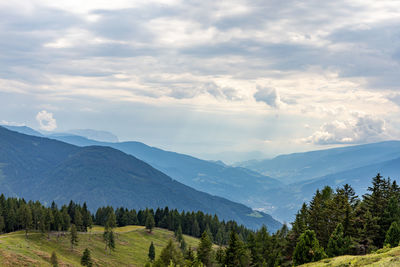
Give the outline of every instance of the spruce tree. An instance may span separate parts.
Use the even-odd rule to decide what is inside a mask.
[[[149,261],[154,261],[156,255],[155,254],[155,248],[153,243],[152,241],[149,247],[148,258],[151,260]]]
[[[83,253],[82,257],[81,258],[81,265],[84,266],[92,267],[93,263],[91,258],[91,254],[89,249],[87,248],[86,248]]]
[[[322,247],[320,247],[319,242],[314,231],[312,230],[306,230],[300,237],[295,248],[293,256],[293,262],[295,266],[300,265],[306,263],[317,261],[323,258],[325,254]]]
[[[18,213],[18,217],[21,225],[25,230],[25,237],[28,238],[28,230],[31,228],[32,224],[32,214],[31,210],[28,205],[25,204],[21,206]]]
[[[78,236],[76,227],[73,223],[71,226],[70,233],[70,238],[71,248],[72,250],[74,246],[78,244]]]
[[[243,243],[239,238],[238,234],[234,231],[231,231],[228,246],[226,249],[225,254],[224,264],[227,266],[247,266],[250,262],[250,256],[246,251]]]
[[[389,245],[392,247],[396,247],[399,245],[400,239],[400,227],[399,225],[395,220],[391,225],[389,229],[386,234],[385,242],[384,243],[385,245]]]
[[[148,212],[146,219],[145,224],[146,229],[150,231],[148,232],[151,233],[153,228],[154,228],[155,224],[154,217],[152,213]]]
[[[344,234],[344,229],[343,225],[339,223],[335,230],[332,234],[329,240],[326,252],[329,257],[333,257],[347,254],[350,252],[351,240],[349,236],[345,237]]]
[[[159,259],[155,262],[153,266],[157,267],[160,266],[160,267],[169,266],[172,262],[173,266],[184,266],[184,259],[181,251],[174,244],[171,238],[168,242],[167,246],[161,251]]]
[[[200,262],[201,262],[207,267],[212,265],[213,259],[212,246],[212,242],[207,232],[208,231],[204,231],[201,237],[199,245],[197,251],[197,256]]]

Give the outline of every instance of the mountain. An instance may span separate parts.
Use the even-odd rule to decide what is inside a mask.
[[[4,125],[0,125],[1,126],[10,130],[25,134],[30,135],[42,137],[44,137],[44,135],[37,131],[32,129],[32,128],[25,126],[14,126]]]
[[[115,143],[99,142],[79,136],[53,136],[51,137],[61,141],[80,146],[98,145],[99,146],[109,146],[134,156],[142,160],[176,180],[195,189],[226,198],[233,201],[242,203],[253,208],[263,208],[268,205],[265,201],[265,190],[279,187],[283,184],[276,180],[245,168],[228,166],[221,162],[215,162],[203,160],[190,156],[173,152],[166,151],[137,142],[125,142]]]
[[[102,131],[89,129],[76,129],[68,131],[69,134],[81,136],[86,137],[86,138],[98,141],[107,142],[117,142],[119,141],[117,136],[111,133],[106,131]]]
[[[352,146],[300,153],[296,153],[287,155],[283,155],[270,159],[258,161],[254,160],[237,164],[237,166],[244,167],[263,174],[273,177],[286,184],[295,183],[320,177],[327,175],[370,165],[400,157],[400,141],[387,141],[384,142]]]
[[[250,228],[257,228],[265,223],[272,232],[276,230],[282,225],[270,216],[261,212],[256,212],[242,204],[235,203],[226,199],[200,192],[178,182],[146,163],[132,156],[110,147],[98,146],[80,147],[55,140],[22,134],[0,127],[0,191],[8,196],[16,196],[48,203],[54,200],[60,204],[73,200],[79,202],[86,202],[92,211],[100,206],[108,205],[139,209],[147,207],[154,208],[167,206],[181,210],[200,210],[207,213],[216,214],[222,219],[233,220]]]
[[[266,192],[269,201],[275,209],[268,212],[278,219],[285,221],[291,221],[294,219],[294,215],[300,208],[303,202],[309,202],[317,189],[321,189],[326,186],[329,186],[335,189],[345,184],[349,184],[354,188],[356,193],[360,196],[366,193],[368,186],[370,186],[372,178],[378,173],[380,173],[385,177],[390,177],[393,179],[400,179],[400,157],[397,158],[344,171],[330,174],[320,177],[287,185],[279,190],[270,190]]]

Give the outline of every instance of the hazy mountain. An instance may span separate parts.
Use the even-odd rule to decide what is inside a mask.
[[[32,128],[25,126],[14,126],[4,125],[0,125],[1,126],[6,128],[10,130],[25,134],[30,135],[36,136],[43,137],[44,135],[37,131],[32,129]]]
[[[270,159],[260,161],[256,160],[241,163],[236,166],[245,167],[280,180],[280,181],[289,184],[304,181],[334,173],[340,172],[381,162],[400,157],[400,141],[389,141],[383,142],[323,150],[283,155]]]
[[[117,136],[111,133],[106,131],[102,131],[89,129],[76,129],[68,131],[69,134],[81,136],[94,140],[104,142],[117,142],[119,141]]]
[[[334,173],[310,180],[294,183],[281,188],[280,190],[270,190],[266,192],[269,201],[275,209],[271,210],[268,210],[268,213],[283,221],[291,221],[294,219],[294,215],[301,206],[303,202],[309,202],[317,189],[321,189],[326,186],[330,186],[334,189],[347,183],[351,185],[359,196],[363,195],[367,192],[367,188],[371,185],[371,180],[378,172],[385,177],[390,177],[397,180],[400,178],[400,157],[395,159],[368,165],[341,172]]]
[[[245,168],[228,166],[220,162],[214,162],[203,160],[190,156],[173,152],[166,151],[137,142],[129,142],[113,143],[99,142],[81,137],[77,136],[54,136],[52,138],[76,145],[81,146],[95,145],[108,146],[112,147],[134,156],[144,161],[178,181],[195,189],[245,204],[254,208],[262,208],[269,205],[265,203],[265,191],[269,189],[280,187],[281,183],[276,180]]]
[[[55,140],[22,134],[0,127],[0,191],[9,196],[15,196],[50,203],[53,199],[58,203],[65,203],[72,199],[78,202],[86,201],[92,210],[103,205],[121,206],[138,209],[148,207],[154,208],[167,206],[181,210],[199,210],[216,215],[225,220],[232,219],[251,228],[255,228],[265,224],[272,230],[278,229],[282,225],[267,214],[254,212],[248,207],[225,199],[200,192],[178,182],[144,162],[113,148],[100,146],[80,147]]]

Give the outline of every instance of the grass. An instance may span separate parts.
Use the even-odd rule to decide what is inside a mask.
[[[174,233],[163,229],[155,228],[152,233],[148,233],[142,226],[128,226],[115,229],[116,237],[116,250],[110,254],[105,251],[105,245],[103,241],[103,227],[95,226],[90,233],[79,233],[79,243],[72,251],[68,234],[57,238],[57,233],[51,233],[48,240],[48,236],[40,233],[30,233],[27,240],[23,231],[0,235],[0,266],[51,266],[50,263],[51,252],[56,251],[60,266],[80,266],[80,259],[85,248],[90,248],[92,258],[96,266],[143,266],[148,260],[147,256],[150,243],[153,242],[156,250],[156,258],[160,253],[162,248],[166,246],[169,239],[174,238]],[[187,245],[196,248],[199,242],[198,239],[188,236],[184,236]]]
[[[303,265],[301,266],[308,267],[345,267],[349,266],[354,267],[368,266],[373,267],[383,267],[400,266],[400,247],[390,249],[384,248],[379,250],[374,253],[366,255],[360,256],[343,256],[332,258],[325,259],[318,262]]]

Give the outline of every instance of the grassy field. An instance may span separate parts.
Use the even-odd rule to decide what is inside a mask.
[[[331,267],[364,266],[378,267],[395,266],[400,266],[400,247],[390,249],[388,248],[381,249],[371,254],[363,256],[343,256],[332,258],[322,260],[318,262],[302,265],[308,267]]]
[[[131,226],[116,228],[116,250],[110,254],[105,252],[105,245],[102,238],[103,228],[97,226],[92,229],[91,233],[83,233],[79,234],[79,242],[78,246],[71,250],[69,235],[62,236],[57,239],[57,235],[53,232],[48,240],[48,236],[40,233],[29,233],[27,240],[23,231],[0,235],[0,266],[50,266],[50,257],[54,250],[57,254],[60,266],[80,266],[80,259],[85,248],[89,248],[91,252],[95,265],[100,266],[143,266],[147,261],[147,257],[149,245],[153,240],[155,247],[157,257],[170,238],[174,238],[173,232],[158,228],[154,229],[152,233],[148,233],[142,226]],[[197,247],[199,240],[188,236],[184,236],[188,246]]]

